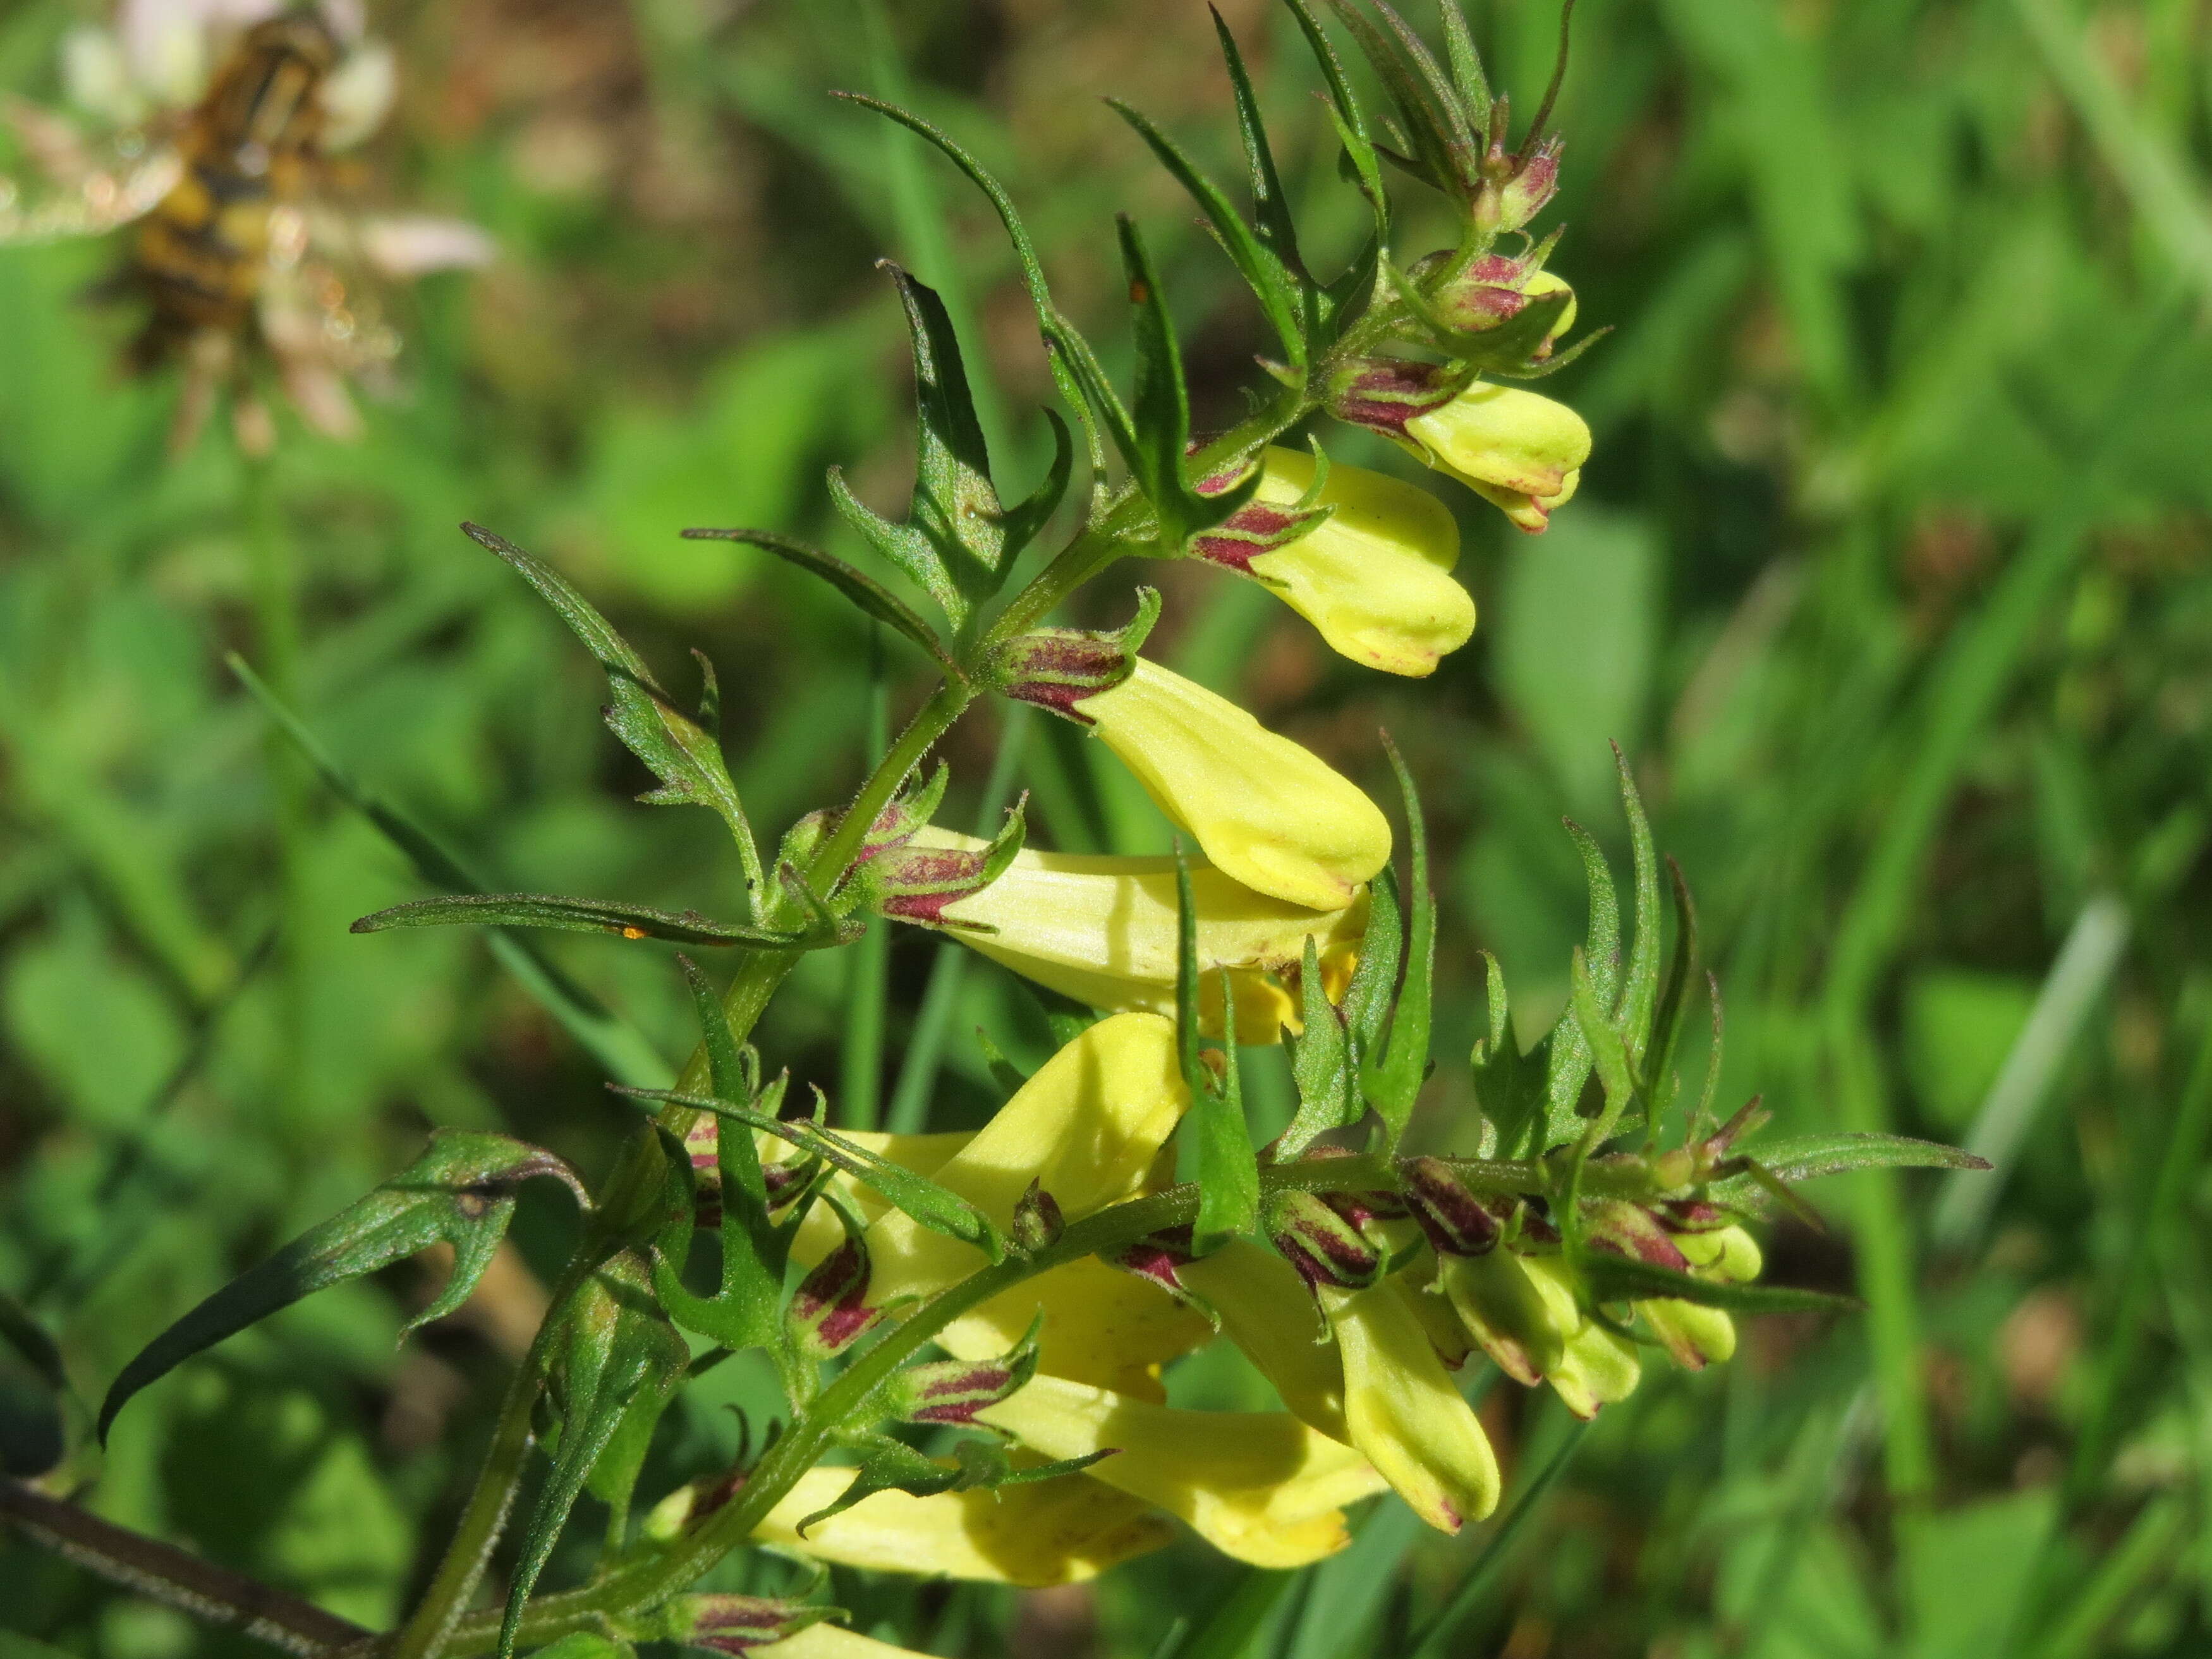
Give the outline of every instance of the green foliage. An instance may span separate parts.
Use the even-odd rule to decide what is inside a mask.
[[[1364,732],[1387,724],[1429,800],[1439,1060],[1403,1123],[1409,1147],[1564,1158],[1613,1075],[1619,1127],[1711,1125],[1754,1086],[1776,1115],[1735,1152],[1816,1190],[1827,1237],[1778,1215],[1768,1237],[1785,1284],[1857,1292],[1869,1318],[1779,1322],[1749,1367],[1662,1381],[1558,1455],[1559,1414],[1490,1410],[1527,1498],[1462,1540],[1413,1537],[1388,1502],[1358,1521],[1352,1551],[1231,1592],[1194,1545],[1127,1565],[1085,1590],[1111,1656],[1152,1654],[1175,1612],[1198,1616],[1201,1652],[2182,1653],[2203,1644],[2204,1457],[2211,1300],[2188,1085],[2203,930],[2212,357],[2192,319],[2205,291],[2202,20],[2179,5],[1583,1],[1553,125],[1582,327],[1616,331],[1544,389],[1584,411],[1599,434],[1582,491],[1541,542],[1511,545],[1472,503],[1461,571],[1484,629],[1431,681],[1382,685],[1256,591],[1179,569],[1155,649],[1386,789]],[[123,319],[76,302],[112,256],[88,245],[0,248],[0,1306],[23,1309],[81,1388],[117,1375],[268,1247],[351,1203],[417,1146],[425,1118],[554,1149],[596,1173],[629,1124],[601,1081],[672,1084],[700,1019],[661,952],[492,929],[347,939],[351,919],[433,893],[628,893],[636,912],[746,916],[787,901],[711,819],[626,810],[654,784],[767,830],[841,800],[864,766],[872,619],[914,641],[885,673],[896,713],[952,646],[924,624],[930,586],[825,509],[820,467],[844,464],[853,492],[879,506],[906,475],[901,308],[868,272],[891,253],[963,323],[957,344],[1001,477],[1048,477],[1048,374],[1097,427],[1085,450],[1111,467],[1112,386],[1201,431],[1232,419],[1253,352],[1328,338],[1427,244],[1435,203],[1384,199],[1384,149],[1434,175],[1550,72],[1560,8],[1477,4],[1464,35],[1413,7],[1427,63],[1372,22],[1399,67],[1377,99],[1315,9],[1236,15],[1249,54],[1219,78],[1165,72],[1214,48],[1188,6],[1031,16],[897,9],[917,116],[987,195],[975,220],[948,190],[933,264],[879,173],[879,120],[816,94],[860,76],[848,11],[641,8],[629,27],[554,32],[526,10],[379,16],[411,91],[370,162],[393,199],[490,226],[501,260],[392,300],[398,394],[350,449],[296,430],[265,479],[302,598],[301,677],[282,687],[321,752],[288,820],[252,702],[224,653],[266,665],[237,503],[246,486],[220,427],[174,465],[159,459],[174,383],[121,379]],[[386,1624],[434,1557],[568,1237],[524,1200],[508,1237],[521,1274],[395,1358],[422,1288],[396,1266],[289,1309],[186,1362],[117,1423],[106,1462],[35,1343],[0,1354],[56,1489],[365,1621]],[[1288,1077],[1240,1055],[1241,1119],[1296,1121],[1285,1157],[1366,1104],[1345,1057],[1389,1054],[1418,887],[1377,884],[1370,951],[1340,1017],[1304,975],[1307,1034]],[[784,1268],[747,1119],[717,1137],[720,1231],[649,1217],[652,1285],[684,1328],[754,1341]],[[8,1659],[245,1651],[0,1539]],[[975,963],[930,1016],[948,1036],[926,1115],[902,1127],[972,1127],[1061,1034],[1003,976]],[[1165,850],[1150,810],[1117,807],[1098,744],[1031,744],[1006,787],[1036,787],[1040,841],[1091,850]],[[1921,1235],[1947,1182],[1988,1180],[1929,1139],[1984,1127],[2011,1060],[2042,1079],[1988,1223],[1942,1264]],[[1011,1592],[868,1583],[855,1626],[940,1652],[999,1652],[1018,1626]],[[788,1062],[801,1097],[837,1076],[844,962],[813,953],[748,1039]],[[2081,1014],[2021,1027],[2090,907],[2120,906],[2118,962]],[[686,1395],[648,1446],[642,1498],[737,1459],[735,1420]],[[541,552],[606,672],[447,527],[465,514]],[[51,105],[63,33],[94,14],[29,0],[0,20],[0,87]],[[1606,738],[1698,894],[1698,951],[1608,792]],[[696,639],[724,669],[727,750],[643,669]],[[1146,356],[1129,344],[1101,230],[1142,213]],[[759,1425],[789,1410],[775,1368],[723,1360],[705,1381]],[[886,1038],[895,1060],[923,1014],[923,974],[891,952]],[[684,1098],[760,1109],[734,1041]],[[980,818],[987,745],[955,753],[946,823]],[[578,714],[611,695],[632,757],[590,741]],[[1141,456],[1161,494],[1186,483],[1154,426]],[[738,522],[783,539],[709,547],[676,534]],[[1698,1008],[1708,966],[1730,1010],[1726,1053]],[[544,1583],[589,1571],[579,1540],[554,1549]],[[1091,94],[1113,90],[1147,112],[1138,137]],[[1924,1471],[1884,1457],[1917,1421]],[[1170,146],[1206,232],[1155,161]]]

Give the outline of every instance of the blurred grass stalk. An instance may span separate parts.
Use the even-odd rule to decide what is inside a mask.
[[[1917,738],[1903,781],[1837,928],[1820,1003],[1826,1062],[1844,1127],[1864,1133],[1892,1133],[1894,1119],[1871,1022],[1871,1006],[1881,979],[1902,943],[1929,854],[1960,777],[2086,539],[2086,491],[2032,532],[1975,614],[1954,630],[1933,668]],[[1922,1364],[1916,1252],[1899,1176],[1879,1170],[1856,1176],[1858,1283],[1869,1306],[1875,1375],[1885,1413],[1886,1468],[1893,1501],[1908,1512],[1924,1504],[1934,1492],[1936,1463]]]
[[[301,1109],[307,1079],[306,1045],[309,994],[305,953],[309,911],[307,866],[311,830],[307,767],[283,733],[272,728],[263,744],[276,846],[278,1026],[276,1038],[278,1096],[291,1112]],[[271,459],[241,455],[238,516],[248,554],[257,644],[262,659],[261,675],[276,698],[288,707],[298,707],[303,650],[300,568],[296,543],[276,490]]]

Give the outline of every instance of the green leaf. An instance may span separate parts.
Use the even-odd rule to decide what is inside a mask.
[[[1572,956],[1571,1009],[1605,1091],[1605,1110],[1596,1125],[1593,1147],[1607,1139],[1634,1092],[1629,1060],[1620,1035],[1607,1015],[1583,952],[1578,948]]]
[[[662,787],[639,798],[648,804],[695,804],[711,807],[722,817],[738,843],[751,893],[758,899],[763,878],[756,843],[716,735],[678,711],[643,660],[580,592],[553,569],[504,538],[477,525],[464,523],[465,533],[508,563],[536,589],[590,650],[608,676],[612,698],[603,716],[619,739],[661,780]]]
[[[1323,986],[1316,937],[1307,936],[1300,979],[1304,1034],[1293,1039],[1286,1031],[1283,1039],[1290,1048],[1292,1075],[1300,1103],[1291,1124],[1279,1141],[1274,1156],[1279,1163],[1296,1159],[1320,1134],[1357,1121],[1364,1103],[1355,1087],[1349,1040],[1340,1012],[1329,1001]]]
[[[1528,1158],[1541,1152],[1547,1127],[1546,1075],[1551,1035],[1547,1035],[1534,1052],[1523,1055],[1513,1023],[1502,968],[1495,957],[1486,951],[1488,1034],[1476,1043],[1470,1058],[1478,1108],[1497,1130],[1499,1157]]]
[[[1258,1223],[1260,1182],[1257,1159],[1243,1103],[1235,1035],[1236,1003],[1231,979],[1225,969],[1220,976],[1224,1035],[1220,1048],[1224,1067],[1218,1078],[1206,1061],[1199,1041],[1200,986],[1196,946],[1196,916],[1188,861],[1178,845],[1176,858],[1178,905],[1177,1047],[1181,1074],[1192,1098],[1186,1127],[1190,1137],[1200,1202],[1194,1224],[1194,1251],[1203,1255],[1231,1236],[1252,1233]]]
[[[1689,984],[1695,966],[1698,947],[1696,912],[1686,878],[1671,854],[1666,860],[1676,919],[1674,945],[1640,1060],[1646,1093],[1647,1134],[1656,1139],[1662,1114],[1673,1091],[1673,1061]]]
[[[1255,495],[1262,471],[1254,466],[1244,478],[1212,495],[1200,495],[1185,477],[1185,458],[1190,447],[1190,411],[1179,348],[1157,274],[1133,220],[1124,214],[1116,220],[1132,312],[1137,357],[1127,434],[1115,428],[1130,471],[1152,508],[1157,522],[1157,547],[1164,556],[1180,556],[1192,537],[1233,515]]]
[[[1299,254],[1295,222],[1278,171],[1260,109],[1240,49],[1217,7],[1209,7],[1232,89],[1254,207],[1254,230],[1262,247],[1281,270],[1303,284],[1304,266]]]
[[[1383,743],[1396,776],[1407,816],[1411,865],[1411,908],[1404,978],[1391,1013],[1386,1043],[1368,1045],[1362,1053],[1361,1079],[1364,1093],[1382,1120],[1385,1150],[1394,1150],[1407,1125],[1428,1071],[1437,908],[1431,881],[1425,821],[1411,775],[1395,744],[1385,736]]]
[[[1405,949],[1405,927],[1395,867],[1387,864],[1369,884],[1370,914],[1362,936],[1358,961],[1342,1006],[1355,1063],[1381,1047]]]
[[[1632,858],[1633,935],[1625,981],[1620,989],[1615,1022],[1632,1066],[1643,1060],[1658,994],[1662,933],[1657,861],[1651,831],[1625,755],[1616,743],[1613,747],[1626,816],[1630,827]]]
[[[934,599],[957,629],[963,629],[976,605],[998,592],[1017,548],[1006,535],[1005,514],[990,474],[988,454],[951,319],[939,295],[889,260],[880,262],[898,289],[909,328],[916,385],[916,477],[907,523],[895,524],[872,512],[854,495],[836,468],[830,473],[831,493],[841,513],[859,532]],[[1028,515],[1040,525],[1057,503],[1056,495],[1046,503],[1043,516]]]
[[[601,1065],[614,1081],[635,1086],[662,1086],[671,1080],[669,1068],[647,1038],[575,981],[526,936],[508,929],[494,930],[489,943],[492,954],[524,988]],[[367,793],[240,657],[233,652],[225,661],[314,769],[326,787],[371,823],[407,858],[420,878],[431,884],[473,894],[483,889],[447,850],[406,817]]]
[[[1343,150],[1343,159],[1370,207],[1375,229],[1366,256],[1370,259],[1389,240],[1391,204],[1381,174],[1379,155],[1372,141],[1364,113],[1352,91],[1341,62],[1306,0],[1285,0],[1322,74],[1328,93],[1328,109]],[[1344,296],[1334,283],[1331,292],[1340,301]]]
[[[362,935],[398,928],[453,925],[539,927],[573,932],[611,933],[630,939],[652,938],[708,947],[743,945],[763,950],[793,950],[836,942],[755,926],[716,921],[691,912],[678,914],[618,902],[553,895],[514,894],[467,894],[413,900],[357,919],[349,931]]]
[[[1445,194],[1465,199],[1472,198],[1474,167],[1480,158],[1480,147],[1455,90],[1423,42],[1388,5],[1376,5],[1389,28],[1387,36],[1352,0],[1330,0],[1332,9],[1354,37],[1397,107],[1412,153],[1400,160],[1414,176]]]
[[[994,1263],[1005,1258],[1005,1243],[988,1217],[972,1204],[933,1181],[880,1158],[831,1131],[811,1123],[779,1119],[745,1104],[672,1091],[626,1090],[617,1091],[639,1098],[690,1107],[767,1132],[816,1156],[874,1189],[884,1200],[925,1227],[983,1250]]]
[[[1589,896],[1589,923],[1583,957],[1594,994],[1601,1008],[1610,1008],[1616,994],[1620,972],[1620,921],[1618,897],[1601,850],[1589,833],[1570,819],[1565,825],[1583,859]],[[1583,1026],[1571,1004],[1548,1036],[1546,1060],[1547,1148],[1579,1139],[1585,1127],[1577,1112],[1583,1088],[1590,1073],[1594,1056]]]
[[[1863,1305],[1853,1298],[1808,1290],[1711,1281],[1604,1251],[1582,1251],[1575,1260],[1576,1271],[1589,1288],[1592,1300],[1602,1303],[1667,1297],[1746,1314],[1850,1311]]]
[[[1918,1139],[1885,1133],[1830,1132],[1790,1138],[1757,1149],[1759,1164],[1784,1181],[1796,1182],[1862,1170],[1881,1168],[1922,1168],[1986,1170],[1991,1167],[1985,1159],[1961,1149]]]
[[[690,1348],[652,1297],[650,1269],[636,1251],[622,1251],[592,1273],[556,1316],[562,1321],[562,1344],[552,1366],[550,1393],[562,1416],[562,1431],[548,1476],[525,1527],[500,1634],[501,1659],[514,1654],[524,1607],[577,1500],[587,1486],[613,1509],[609,1536],[620,1537],[633,1486],[654,1424],[690,1364]]]
[[[1193,198],[1237,271],[1255,296],[1292,365],[1303,369],[1309,349],[1302,325],[1302,284],[1272,249],[1254,233],[1225,196],[1166,135],[1149,119],[1121,99],[1108,99],[1109,104],[1145,139],[1164,167]]]
[[[1047,347],[1048,363],[1060,393],[1084,424],[1096,503],[1104,465],[1104,445],[1092,416],[1091,391],[1109,385],[1090,344],[1054,303],[1040,258],[1007,191],[979,161],[950,137],[920,117],[886,101],[848,90],[833,95],[874,111],[908,128],[943,153],[989,199],[1009,239]]]
[[[865,613],[884,623],[926,652],[949,676],[962,678],[957,664],[927,622],[883,585],[854,567],[797,538],[761,529],[693,527],[680,532],[684,538],[726,540],[757,546],[829,582]],[[842,490],[842,483],[833,476],[833,490]],[[885,530],[896,532],[902,527],[884,526]]]
[[[409,1330],[445,1316],[464,1303],[487,1267],[511,1219],[520,1184],[541,1175],[560,1178],[586,1202],[583,1184],[567,1164],[549,1152],[503,1135],[441,1129],[422,1158],[338,1215],[310,1230],[198,1305],[135,1357],[111,1386],[98,1418],[98,1434],[103,1443],[117,1413],[132,1396],[180,1363],[316,1291],[375,1272],[441,1242],[453,1246],[455,1261],[448,1281],[433,1303],[408,1323]]]
[[[751,1132],[717,1125],[714,1173],[702,1179],[688,1151],[678,1153],[693,1182],[692,1201],[671,1219],[659,1241],[654,1283],[659,1300],[677,1323],[733,1349],[783,1347],[782,1290],[791,1244],[805,1211],[799,1204],[781,1226],[770,1217],[765,1181]],[[715,1095],[762,1104],[757,1088],[757,1060],[738,1048],[720,995],[697,964],[678,955],[697,1010]],[[720,1206],[720,1285],[711,1298],[694,1294],[682,1281],[701,1209],[716,1202]]]

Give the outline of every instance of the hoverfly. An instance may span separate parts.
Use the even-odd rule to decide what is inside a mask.
[[[56,191],[47,201],[22,204],[19,191],[0,179],[0,242],[100,234],[134,225],[125,260],[99,292],[143,305],[146,319],[127,355],[134,370],[179,362],[185,384],[172,435],[173,452],[190,447],[220,391],[228,389],[240,446],[264,453],[274,441],[274,425],[252,386],[255,360],[269,362],[307,423],[332,436],[353,436],[360,422],[344,385],[347,376],[375,374],[397,354],[398,337],[376,317],[364,269],[399,278],[444,265],[480,264],[489,250],[480,232],[453,222],[364,219],[340,211],[328,149],[374,127],[390,96],[388,58],[346,46],[318,12],[295,9],[254,22],[219,60],[199,99],[181,112],[125,127],[100,160],[63,118],[15,100],[5,109],[22,148]]]

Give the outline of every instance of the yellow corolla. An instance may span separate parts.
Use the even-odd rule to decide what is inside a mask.
[[[1042,1374],[1006,1401],[982,1409],[976,1419],[1000,1429],[1048,1459],[1073,1458],[1111,1449],[1086,1474],[1176,1516],[1222,1552],[1255,1566],[1295,1569],[1334,1553],[1348,1541],[1341,1507],[1384,1489],[1384,1480],[1361,1454],[1283,1413],[1189,1411],[1142,1401]]]
[[[1163,813],[1195,838],[1208,861],[1237,883],[1292,905],[1324,912],[1347,907],[1390,857],[1392,832],[1381,810],[1354,785],[1304,747],[1263,727],[1249,712],[1212,692],[1139,656],[1120,683],[1080,697],[1072,706],[1137,778]]]
[[[866,1637],[836,1624],[817,1623],[784,1640],[748,1649],[748,1659],[922,1659],[915,1651]]]
[[[1081,1475],[922,1497],[891,1491],[878,1492],[799,1534],[798,1523],[834,1503],[854,1478],[852,1468],[817,1467],[775,1506],[752,1534],[755,1543],[800,1552],[815,1559],[865,1569],[1040,1586],[1087,1579],[1119,1562],[1159,1547],[1173,1537],[1173,1527],[1143,1500]]]
[[[1581,416],[1565,404],[1518,388],[1477,381],[1449,402],[1404,422],[1402,443],[1427,464],[1455,476],[1503,510],[1516,526],[1533,534],[1546,529],[1551,510],[1571,498],[1591,448],[1591,434]]]
[[[1730,1316],[1723,1310],[1674,1298],[1656,1298],[1638,1303],[1638,1310],[1675,1362],[1690,1370],[1700,1370],[1708,1363],[1727,1363],[1736,1349],[1736,1333]],[[1732,1225],[1711,1231],[1676,1236],[1674,1241],[1697,1277],[1721,1282],[1742,1283],[1756,1279],[1763,1266],[1762,1252],[1749,1233],[1741,1226]]]
[[[1323,1326],[1311,1294],[1294,1268],[1279,1255],[1249,1238],[1234,1237],[1210,1255],[1180,1266],[1181,1281],[1217,1310],[1224,1331],[1267,1379],[1291,1413],[1309,1425],[1338,1441],[1351,1443],[1344,1410],[1345,1372],[1338,1345]]]
[[[1173,1012],[1176,986],[1178,899],[1174,859],[1097,857],[1024,851],[990,887],[945,907],[943,918],[971,948],[1039,983],[1097,1008]],[[1247,1044],[1275,1042],[1284,1027],[1299,1030],[1298,979],[1309,938],[1316,944],[1326,988],[1339,999],[1349,981],[1368,907],[1364,891],[1334,909],[1312,910],[1255,892],[1210,866],[1194,862],[1191,868],[1204,1024],[1214,1034],[1223,1027],[1219,969],[1231,974],[1237,1041]],[[915,835],[916,845],[981,846],[975,839],[930,827]]]
[[[1346,1419],[1352,1441],[1418,1515],[1432,1528],[1455,1534],[1466,1521],[1484,1519],[1496,1507],[1501,1488],[1498,1468],[1486,1435],[1441,1362],[1420,1321],[1394,1285],[1385,1283],[1359,1291],[1322,1285],[1317,1291],[1342,1356]]]
[[[1194,538],[1194,553],[1262,581],[1316,628],[1331,648],[1353,660],[1393,674],[1419,678],[1433,672],[1441,656],[1462,646],[1474,630],[1476,608],[1467,589],[1449,574],[1458,560],[1460,532],[1449,509],[1425,491],[1383,474],[1340,464],[1331,465],[1322,489],[1307,507],[1334,508],[1329,516],[1297,538],[1270,547],[1265,538],[1295,522],[1285,510],[1302,502],[1313,484],[1317,464],[1310,453],[1278,447],[1267,449],[1257,495],[1219,531]]]
[[[1188,1105],[1189,1096],[1179,1073],[1173,1022],[1151,1013],[1124,1013],[1100,1021],[1060,1048],[973,1139],[933,1171],[938,1183],[971,1202],[1002,1228],[1009,1226],[1023,1191],[1034,1181],[1058,1202],[1063,1217],[1072,1221],[1139,1192],[1158,1153]],[[934,1293],[966,1278],[986,1264],[976,1248],[924,1228],[903,1212],[891,1211],[872,1223],[865,1237],[872,1272],[870,1303]]]

